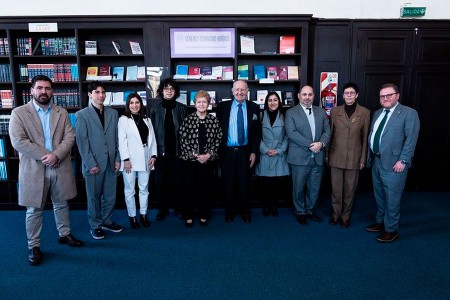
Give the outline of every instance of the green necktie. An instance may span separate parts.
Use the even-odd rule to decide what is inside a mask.
[[[385,110],[385,114],[378,127],[374,137],[373,144],[373,153],[378,154],[379,154],[379,144],[382,132],[387,119],[388,113],[391,111],[389,110]]]

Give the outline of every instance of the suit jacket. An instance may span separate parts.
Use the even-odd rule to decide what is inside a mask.
[[[95,110],[91,103],[89,106],[81,110],[76,113],[76,141],[82,160],[82,169],[83,175],[90,175],[89,170],[95,166],[99,167],[101,173],[105,171],[108,161],[113,173],[115,169],[115,162],[120,162],[120,157],[118,149],[118,114],[115,109],[108,107],[104,107],[103,111],[104,115],[104,129]]]
[[[40,207],[42,202],[44,185],[45,168],[40,159],[45,155],[51,153],[45,147],[44,135],[41,122],[32,101],[27,104],[16,108],[12,111],[9,128],[9,132],[12,145],[19,153],[20,162],[19,165],[19,205],[23,206]],[[75,141],[73,129],[69,120],[67,110],[55,105],[50,104],[51,108],[50,117],[51,135],[53,148],[53,152],[59,159],[59,166],[56,170],[60,186],[54,189],[57,194],[53,201],[58,201],[71,199],[75,197],[77,193],[71,160],[70,153]]]
[[[288,163],[296,165],[308,165],[311,159],[312,152],[309,149],[311,142],[321,142],[325,145],[328,145],[330,138],[330,125],[325,110],[316,106],[312,106],[315,124],[315,138],[313,139],[310,125],[309,124],[308,118],[301,105],[299,104],[287,110],[285,121],[286,132],[289,138]],[[314,159],[318,165],[322,165],[324,158],[324,147],[320,152],[314,155]]]
[[[149,113],[151,120],[153,126],[155,130],[155,135],[157,144],[157,148],[158,156],[162,156],[165,152],[165,144],[164,137],[165,127],[164,122],[166,109],[162,105],[162,101],[168,101],[166,100],[159,100],[159,102],[152,105]],[[182,124],[183,120],[188,116],[187,106],[180,103],[176,102],[172,112],[175,129],[176,143],[176,154],[179,155],[180,154],[179,135],[179,129]],[[169,101],[175,101],[174,99]]]
[[[122,161],[120,169],[122,172],[124,166],[123,161],[128,158],[130,160],[132,167],[132,171],[144,171],[148,170],[148,161],[145,160],[145,153],[139,131],[133,119],[124,115],[119,118],[118,127],[119,148],[120,156]],[[150,152],[150,157],[157,154],[157,146],[154,132],[152,124],[149,118],[146,118],[142,120],[147,125],[149,132],[146,142]]]
[[[267,112],[265,110],[262,125],[262,139],[260,143],[260,160],[255,171],[256,175],[261,176],[285,176],[290,174],[289,166],[287,162],[287,158],[288,138],[286,134],[283,115],[279,113],[272,126],[270,123],[270,119]],[[265,153],[270,149],[277,149],[278,155],[271,157]]]
[[[253,102],[245,100],[247,109],[247,130],[248,142],[247,147],[250,153],[254,153],[259,157],[259,147],[261,139],[261,131],[260,110],[259,106]],[[221,149],[222,153],[226,150],[229,130],[229,125],[231,109],[232,104],[234,100],[219,103],[216,114],[221,126],[223,134],[222,138]],[[222,157],[224,155],[218,155]]]
[[[331,127],[331,138],[328,150],[328,162],[330,166],[335,168],[359,170],[359,164],[361,163],[365,164],[367,159],[367,154],[368,136],[370,124],[370,111],[356,103],[355,113],[349,119],[343,105],[333,108],[330,115]]]
[[[406,166],[410,167],[418,137],[420,128],[420,121],[416,110],[399,103],[391,116],[385,125],[384,131],[381,136],[380,149],[380,153],[382,165],[385,170],[391,170],[397,161],[402,160],[406,160]],[[369,139],[375,134],[374,129],[374,123],[383,111],[383,109],[379,109],[374,113],[371,125],[371,129]],[[368,161],[368,165],[372,165],[373,153],[369,150],[370,153]]]

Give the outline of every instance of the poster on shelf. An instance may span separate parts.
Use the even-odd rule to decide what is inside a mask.
[[[338,78],[338,72],[321,72],[320,79],[320,95],[321,105],[325,110],[329,118],[331,109],[337,105]]]
[[[188,58],[195,57],[199,58],[222,57],[226,57],[235,58],[235,28],[170,28],[170,38],[171,58]]]

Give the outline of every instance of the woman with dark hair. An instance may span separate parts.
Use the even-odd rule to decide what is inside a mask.
[[[196,111],[187,117],[180,128],[180,143],[181,149],[180,156],[183,161],[183,181],[185,185],[186,196],[183,202],[183,215],[186,227],[192,227],[193,223],[194,209],[198,209],[198,213],[201,226],[207,226],[210,215],[210,205],[211,193],[210,189],[215,173],[215,163],[218,157],[218,151],[222,136],[222,131],[219,122],[215,116],[208,114],[207,110],[211,100],[210,96],[205,90],[200,90],[195,96],[194,103]]]
[[[155,182],[157,194],[157,201],[159,205],[159,211],[156,217],[156,221],[162,221],[168,216],[170,204],[169,201],[172,200],[175,210],[179,210],[178,195],[180,178],[180,174],[179,141],[179,129],[183,121],[188,116],[187,106],[176,101],[180,94],[180,88],[177,82],[171,78],[167,78],[161,81],[157,90],[158,96],[161,100],[151,106],[150,117],[155,130],[155,135],[157,143],[157,153],[158,159],[155,166],[156,175]]]
[[[343,88],[343,94],[344,104],[336,107],[332,109],[330,114],[331,130],[331,137],[326,158],[331,169],[332,199],[333,214],[330,220],[330,225],[336,225],[340,220],[342,228],[347,228],[350,223],[350,217],[354,196],[358,181],[360,171],[364,166],[366,161],[367,153],[368,136],[370,124],[370,111],[356,103],[359,94],[359,90],[357,85],[353,83],[346,83]]]
[[[148,199],[148,189],[150,170],[154,167],[157,151],[156,141],[152,124],[150,120],[146,115],[144,106],[141,98],[137,93],[133,93],[127,96],[125,111],[124,115],[119,118],[118,125],[119,150],[122,161],[121,170],[123,175],[125,200],[130,221],[130,225],[134,229],[140,228],[136,216],[135,188],[136,176],[138,180],[140,212],[140,222],[147,228],[150,224],[147,217]]]
[[[283,181],[290,173],[286,153],[288,146],[288,138],[285,131],[284,121],[284,117],[281,111],[281,101],[279,95],[275,92],[269,92],[265,99],[264,110],[262,120],[262,139],[260,145],[260,161],[256,168],[256,174],[259,178],[262,193],[263,215],[267,216],[271,215],[276,216],[278,212],[276,204],[279,199],[281,188]]]

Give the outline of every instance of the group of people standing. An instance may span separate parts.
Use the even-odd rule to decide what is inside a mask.
[[[46,76],[38,75],[32,79],[31,93],[34,101],[13,110],[9,127],[12,146],[19,152],[19,205],[27,207],[26,220],[30,265],[37,265],[41,263],[40,238],[43,208],[49,192],[53,205],[60,243],[75,247],[83,246],[83,242],[75,238],[70,231],[68,200],[75,197],[76,189],[71,162],[70,151],[76,141],[82,161],[82,172],[85,180],[88,207],[87,211],[91,234],[94,239],[104,239],[105,231],[120,232],[123,228],[111,219],[116,199],[117,175],[123,173],[125,201],[131,228],[148,227],[148,189],[151,170],[155,170],[156,198],[160,208],[155,220],[164,221],[172,207],[182,217],[187,228],[194,226],[194,217],[198,215],[200,226],[207,226],[210,217],[211,187],[219,169],[225,197],[225,222],[232,222],[238,214],[246,224],[251,222],[250,198],[250,180],[254,170],[262,187],[263,216],[278,215],[277,202],[283,179],[292,176],[292,194],[297,221],[304,226],[308,220],[322,222],[315,209],[326,162],[331,168],[333,213],[329,223],[347,228],[350,224],[351,211],[360,170],[369,164],[373,164],[372,175],[377,206],[376,223],[367,227],[367,231],[383,233],[376,240],[389,243],[398,237],[398,224],[400,213],[400,201],[417,140],[420,125],[416,111],[399,103],[400,94],[396,85],[388,84],[381,87],[379,97],[382,108],[375,113],[370,125],[370,111],[356,103],[360,91],[354,82],[346,84],[343,89],[344,104],[332,109],[329,118],[323,109],[313,105],[314,95],[312,86],[302,86],[298,94],[299,103],[284,113],[279,95],[273,91],[267,94],[262,115],[258,105],[247,99],[248,85],[243,79],[235,81],[232,88],[233,100],[222,102],[218,105],[215,116],[207,111],[212,99],[203,89],[197,93],[194,100],[195,112],[188,114],[187,106],[176,101],[180,94],[178,83],[171,78],[163,79],[157,91],[160,101],[152,105],[148,113],[140,96],[134,92],[127,97],[124,115],[119,118],[116,110],[104,106],[106,91],[104,85],[96,80],[88,85],[89,105],[76,113],[75,132],[72,127],[65,109],[52,104],[52,81]],[[139,218],[136,207],[135,184],[137,180],[139,193]]]

